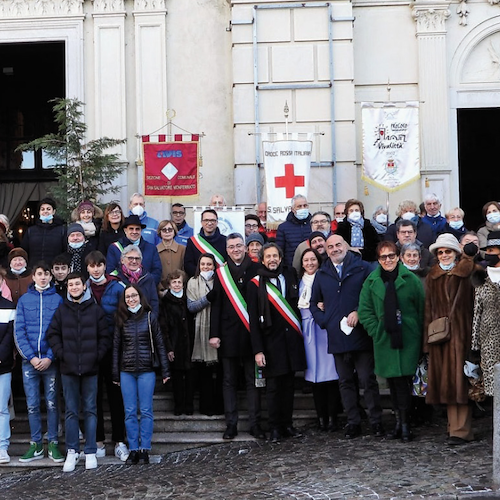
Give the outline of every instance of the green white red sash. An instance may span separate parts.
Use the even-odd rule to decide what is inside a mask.
[[[270,282],[266,282],[266,290],[268,294],[270,302],[272,303],[277,310],[283,317],[298,333],[302,334],[301,325],[299,320],[296,314],[293,310],[290,305],[277,288]],[[260,276],[255,276],[251,281],[258,286],[260,281]]]
[[[208,253],[213,254],[218,265],[218,266],[222,266],[224,264],[225,260],[223,256],[206,240],[202,236],[198,234],[199,235],[192,235],[191,239],[196,248],[202,253]]]
[[[250,331],[248,310],[246,302],[236,284],[231,274],[227,265],[217,268],[217,274],[224,289],[233,307],[247,330]]]

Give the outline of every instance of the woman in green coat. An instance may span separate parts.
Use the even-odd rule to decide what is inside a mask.
[[[387,436],[392,439],[401,438],[405,443],[412,439],[408,416],[411,406],[411,385],[421,351],[424,308],[424,291],[420,279],[399,262],[397,246],[391,241],[382,241],[377,248],[377,255],[380,266],[371,273],[366,280],[361,291],[358,314],[360,322],[373,339],[376,374],[387,379],[390,390],[392,403],[396,417],[396,425],[394,431]]]

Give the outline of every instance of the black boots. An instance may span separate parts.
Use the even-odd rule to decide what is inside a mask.
[[[387,439],[396,439],[400,438],[402,442],[409,442],[413,439],[413,435],[410,424],[408,412],[405,410],[399,410],[395,412],[396,423],[393,430],[387,434]]]

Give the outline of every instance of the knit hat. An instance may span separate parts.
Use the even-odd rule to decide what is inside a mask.
[[[250,243],[255,241],[261,243],[259,244],[264,245],[264,240],[261,234],[259,233],[252,233],[247,237],[246,238],[245,243],[247,247]]]
[[[18,247],[11,250],[8,255],[8,261],[9,265],[12,260],[16,257],[23,257],[27,264],[28,260],[28,255],[26,251],[22,248]]]
[[[67,231],[67,235],[69,238],[70,234],[71,234],[75,232],[79,232],[85,235],[85,232],[81,224],[77,223],[73,223],[69,225]]]
[[[492,231],[488,233],[487,239],[487,243],[485,247],[480,248],[480,250],[486,250],[487,248],[494,247],[500,247],[500,231]]]
[[[317,237],[322,237],[326,242],[326,240],[328,237],[329,236],[325,236],[323,232],[319,231],[315,231],[311,233],[308,238],[309,243],[311,243],[313,239],[314,239]]]
[[[461,254],[462,250],[456,237],[449,233],[444,233],[439,235],[435,242],[429,248],[430,252],[435,255],[437,250],[440,248],[448,248],[455,251],[459,254]]]
[[[91,210],[93,214],[94,212],[95,214],[95,208],[92,202],[90,201],[87,200],[83,201],[79,204],[77,209],[79,213],[83,211],[84,210]]]

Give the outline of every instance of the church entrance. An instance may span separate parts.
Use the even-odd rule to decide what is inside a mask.
[[[469,108],[457,110],[458,124],[458,149],[459,173],[460,205],[466,213],[465,222],[468,229],[476,230],[485,222],[482,213],[482,208],[485,203],[492,200],[500,201],[500,194],[498,188],[498,165],[499,159],[497,143],[498,137],[498,125],[500,121],[500,108]]]

